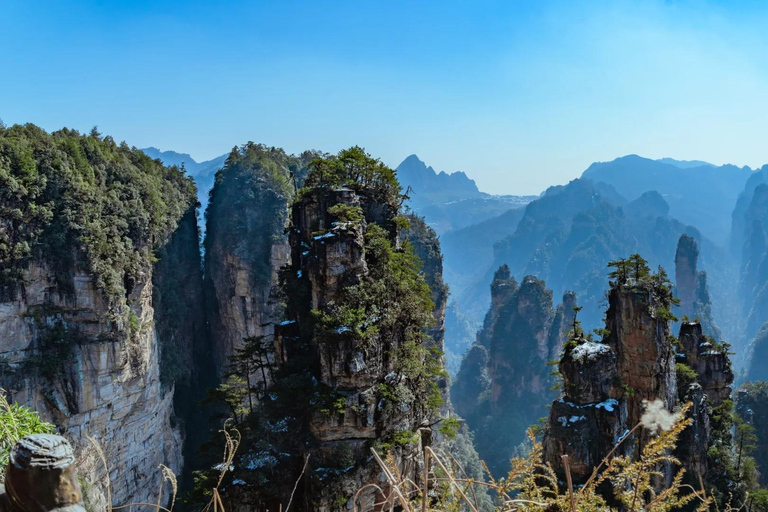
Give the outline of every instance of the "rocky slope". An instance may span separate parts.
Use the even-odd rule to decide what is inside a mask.
[[[157,501],[158,467],[161,463],[180,473],[182,466],[182,435],[174,414],[174,386],[177,380],[187,386],[193,375],[166,374],[169,350],[183,363],[193,360],[193,339],[171,338],[162,317],[167,301],[157,297],[162,292],[167,299],[167,273],[155,274],[153,252],[163,247],[179,225],[196,238],[194,185],[178,169],[165,167],[141,153],[93,131],[88,137],[66,129],[50,135],[31,125],[0,128],[0,252],[0,386],[9,391],[12,400],[35,409],[73,442],[80,455],[95,454],[86,437],[93,436],[102,446],[109,466],[113,503]],[[106,484],[105,468],[97,457],[88,457],[80,472],[90,483]],[[199,263],[199,253],[163,253],[163,266],[184,268],[189,257]],[[189,313],[182,299],[177,317]]]

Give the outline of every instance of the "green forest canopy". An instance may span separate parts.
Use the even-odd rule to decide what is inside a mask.
[[[43,260],[54,271],[62,289],[72,291],[72,269],[91,271],[97,286],[107,294],[113,313],[120,313],[124,299],[153,262],[153,251],[164,243],[175,229],[178,221],[189,208],[196,205],[194,181],[182,169],[166,166],[123,142],[118,145],[110,136],[102,137],[95,128],[87,135],[66,128],[49,134],[33,124],[0,126],[0,290],[7,294],[19,284],[24,270],[32,260]]]

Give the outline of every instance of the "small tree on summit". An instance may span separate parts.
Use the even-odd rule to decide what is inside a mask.
[[[626,259],[622,258],[621,259],[608,262],[608,267],[616,269],[609,273],[609,279],[616,281],[618,285],[622,285],[626,284],[629,274],[629,263]]]

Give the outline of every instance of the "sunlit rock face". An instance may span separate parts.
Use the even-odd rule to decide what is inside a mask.
[[[709,448],[720,441],[714,438],[713,418],[715,409],[730,400],[733,377],[726,350],[705,337],[700,323],[683,322],[677,340],[669,334],[669,326],[652,286],[631,281],[621,284],[612,281],[608,296],[609,306],[606,315],[606,328],[601,341],[589,340],[583,333],[571,334],[559,363],[563,387],[562,397],[552,403],[544,441],[545,458],[562,478],[565,474],[562,456],[567,454],[574,482],[583,483],[606,456],[620,443],[614,454],[638,457],[650,434],[644,426],[629,434],[640,423],[648,402],[659,400],[662,408],[671,413],[688,401],[692,404],[687,416],[694,421],[682,434],[676,454],[685,468],[693,474],[707,475],[713,464],[707,454]],[[662,469],[667,482],[673,473],[671,466]]]
[[[159,347],[154,324],[151,275],[147,275],[133,287],[127,301],[130,311],[125,315],[117,316],[108,309],[106,299],[93,283],[89,275],[81,271],[73,271],[74,291],[66,294],[59,289],[53,273],[43,262],[30,264],[17,294],[0,303],[0,357],[5,363],[0,369],[0,385],[9,391],[12,399],[39,412],[43,418],[54,423],[73,444],[79,456],[93,450],[87,443],[86,436],[92,436],[101,444],[109,464],[113,503],[118,504],[157,500],[158,466],[163,463],[178,473],[182,465],[180,431],[172,425],[173,405],[173,387],[165,391],[160,384]],[[107,482],[102,462],[97,459],[80,469],[80,473],[91,482]]]

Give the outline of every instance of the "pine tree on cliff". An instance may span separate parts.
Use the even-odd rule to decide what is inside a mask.
[[[435,324],[433,295],[440,291],[427,285],[421,263],[408,240],[400,241],[399,232],[409,224],[400,214],[402,195],[394,172],[356,146],[334,156],[312,160],[306,180],[292,207],[289,234],[291,261],[280,271],[280,286],[286,318],[275,327],[273,375],[262,398],[239,424],[245,439],[231,479],[242,484],[228,486],[229,498],[261,508],[285,506],[295,481],[300,480],[291,510],[344,510],[355,491],[378,473],[370,464],[370,447],[376,447],[380,453],[392,452],[396,460],[418,452],[420,440],[440,422],[439,411],[444,398],[438,384],[445,377],[440,350],[428,334]],[[373,500],[372,494],[363,494],[363,500]]]
[[[678,339],[669,334],[669,324],[674,318],[670,310],[676,303],[669,278],[661,267],[653,274],[643,259],[636,254],[629,258],[609,262],[612,268],[605,327],[600,343],[580,335],[574,330],[559,363],[560,374],[563,378],[563,396],[552,404],[544,442],[546,460],[564,477],[562,455],[569,455],[571,475],[576,483],[584,483],[607,454],[638,456],[652,434],[648,429],[640,427],[648,403],[659,400],[657,407],[673,412],[686,402],[692,403],[687,412],[692,424],[683,432],[675,454],[690,476],[686,482],[698,485],[703,481],[709,494],[716,496],[722,506],[731,493],[737,502],[744,499],[749,479],[745,476],[742,453],[734,449],[731,433],[731,385],[733,378],[726,344],[719,344],[703,335],[700,323],[683,322]],[[662,470],[665,478],[670,478],[669,467]]]

